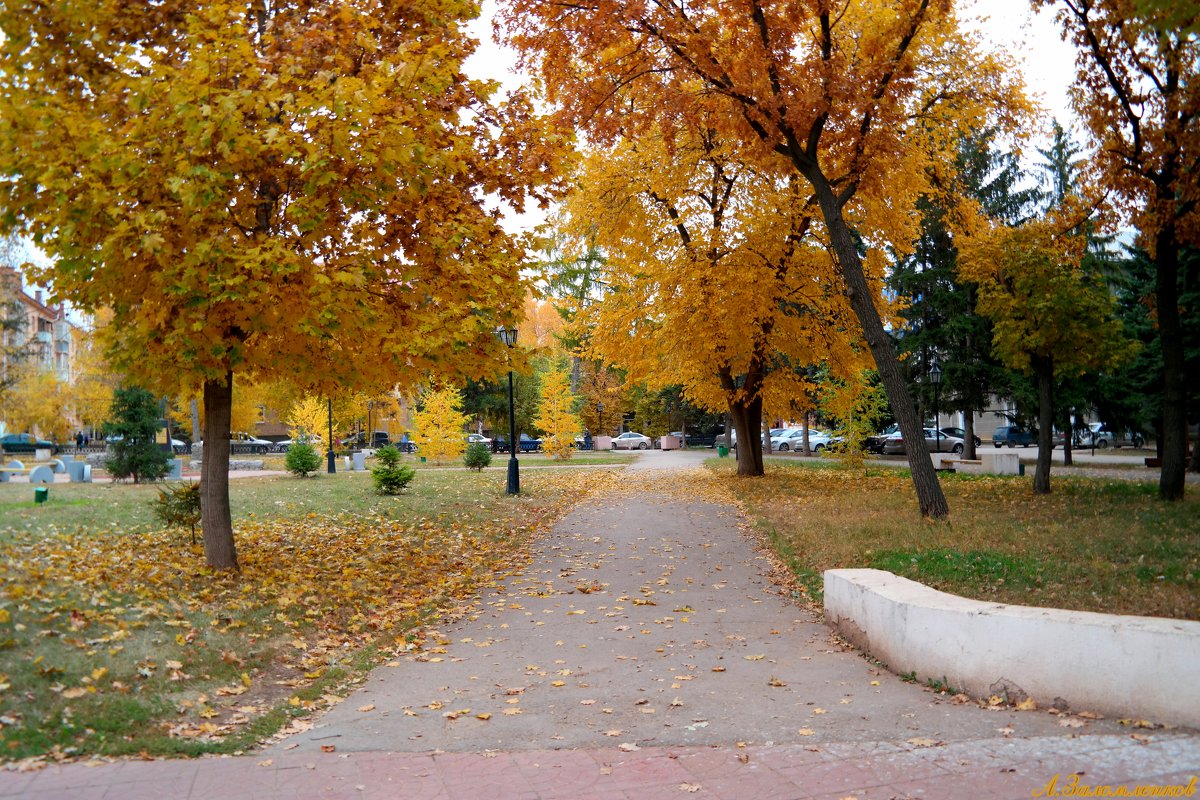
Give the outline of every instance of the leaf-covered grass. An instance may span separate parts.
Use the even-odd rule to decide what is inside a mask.
[[[820,599],[824,569],[867,567],[885,569],[945,591],[982,600],[1125,614],[1200,619],[1200,497],[1193,487],[1183,503],[1159,502],[1153,483],[1057,476],[1050,496],[1033,495],[1030,477],[941,475],[951,510],[950,522],[922,520],[907,470],[870,467],[864,470],[817,463],[772,463],[764,479],[738,479],[731,474],[731,465],[712,460],[709,465],[720,476],[729,476],[730,487],[744,509],[773,542],[779,555],[813,597]]]
[[[301,726],[313,710],[336,699],[334,693],[380,659],[420,644],[420,624],[462,604],[481,587],[524,562],[530,537],[572,504],[613,483],[613,470],[532,470],[522,477],[522,496],[508,499],[495,472],[477,472],[424,470],[402,496],[379,497],[365,473],[237,480],[230,485],[241,573],[212,575],[205,567],[202,546],[189,547],[187,531],[160,531],[150,520],[155,487],[82,485],[52,487],[61,507],[37,508],[32,518],[3,519],[0,558],[0,759],[136,754],[183,755],[241,750],[286,725]]]

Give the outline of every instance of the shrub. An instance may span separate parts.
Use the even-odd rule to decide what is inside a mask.
[[[490,465],[491,459],[491,453],[488,446],[480,442],[476,442],[469,445],[464,456],[464,463],[467,468],[479,471]]]
[[[319,470],[321,463],[321,457],[311,445],[306,443],[295,443],[288,449],[285,459],[285,466],[288,471],[301,478],[305,477],[310,473],[314,473]]]
[[[401,454],[397,448],[389,445],[376,451],[375,456],[380,463],[371,467],[372,478],[377,492],[381,494],[397,494],[409,485],[415,474],[415,470],[410,466],[401,464]]]
[[[180,527],[191,526],[191,544],[196,544],[195,529],[201,518],[201,503],[200,486],[198,482],[187,482],[173,486],[169,485],[159,489],[158,497],[153,507],[154,513],[166,527]]]

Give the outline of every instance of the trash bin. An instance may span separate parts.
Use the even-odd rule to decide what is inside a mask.
[[[49,487],[36,487],[34,493],[34,499],[36,504],[45,503],[48,499]]]
[[[724,445],[719,445],[717,448],[719,458],[723,458],[728,457],[729,453],[729,448]]]

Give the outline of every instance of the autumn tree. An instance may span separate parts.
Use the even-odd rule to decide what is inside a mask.
[[[1184,497],[1187,441],[1187,383],[1184,335],[1181,319],[1180,287],[1200,287],[1200,270],[1193,266],[1181,279],[1181,250],[1200,244],[1200,60],[1200,39],[1195,33],[1198,17],[1195,3],[1174,4],[1148,0],[1033,0],[1034,7],[1054,7],[1065,35],[1080,49],[1071,101],[1099,146],[1100,181],[1124,203],[1139,231],[1139,242],[1155,263],[1155,310],[1163,370],[1161,412],[1162,465],[1158,492],[1163,499],[1176,500]]]
[[[1013,228],[999,225],[979,231],[964,244],[958,266],[962,277],[979,285],[979,311],[993,320],[995,352],[1009,367],[1033,376],[1037,384],[1039,416],[1038,462],[1033,485],[1036,493],[1049,493],[1054,421],[1054,389],[1056,378],[1115,366],[1131,354],[1130,343],[1125,340],[1119,321],[1115,319],[1115,301],[1105,285],[1081,267],[1086,240],[1069,216],[1080,213],[1077,205],[1069,205],[1041,218]]]
[[[298,399],[287,411],[284,420],[289,427],[293,434],[293,438],[309,438],[320,435],[326,429],[328,420],[328,403],[313,395],[309,394]]]
[[[501,6],[509,42],[523,52],[526,65],[537,70],[550,101],[596,140],[610,142],[620,136],[652,136],[656,124],[671,125],[700,103],[713,107],[710,125],[727,141],[740,141],[765,169],[799,182],[803,200],[811,199],[840,278],[838,288],[850,303],[906,440],[917,444],[908,453],[922,514],[943,518],[949,511],[920,432],[921,424],[882,319],[880,285],[872,276],[878,242],[855,231],[873,214],[872,226],[890,232],[889,241],[911,241],[911,206],[931,179],[930,165],[954,146],[948,128],[980,127],[1000,102],[1018,106],[999,59],[981,54],[975,38],[959,29],[950,2],[911,0],[885,4],[840,1],[763,3],[758,0],[603,4],[554,2],[550,0],[509,0]],[[734,314],[754,314],[758,307],[733,298]]]
[[[570,383],[571,375],[567,369],[555,369],[542,376],[538,414],[533,424],[545,434],[541,448],[547,453],[558,459],[569,459],[573,452],[575,437],[580,434],[582,427],[579,417],[574,411],[575,397],[571,391]]]
[[[476,45],[463,28],[479,6],[454,0],[411,3],[216,0],[201,4],[148,0],[103,4],[16,0],[0,5],[0,233],[27,233],[54,261],[34,275],[85,312],[106,305],[115,315],[107,353],[114,368],[165,394],[201,391],[204,401],[203,527],[207,562],[218,569],[238,567],[228,503],[228,446],[234,386],[280,377],[326,397],[339,387],[414,386],[432,374],[490,374],[501,359],[493,328],[516,321],[528,281],[519,271],[525,248],[499,226],[496,201],[521,211],[532,192],[540,202],[556,173],[561,136],[540,121],[523,95],[491,100],[497,84],[466,79],[461,65]]]
[[[428,391],[421,397],[421,408],[413,414],[414,438],[422,457],[439,464],[461,457],[466,447],[466,435],[464,431],[467,416],[462,413],[462,395],[457,388],[448,387]]]
[[[119,382],[108,366],[96,333],[82,328],[77,328],[72,333],[74,340],[74,358],[72,382],[69,388],[70,403],[74,418],[82,426],[97,428],[108,418],[108,413],[112,405],[113,394]]]
[[[21,361],[10,367],[12,384],[4,394],[3,418],[11,431],[33,431],[61,442],[69,439],[68,416],[70,412],[69,388],[53,370],[45,369],[34,359]]]
[[[738,438],[738,472],[742,475],[763,475],[760,436],[764,403],[773,398],[775,408],[806,389],[806,374],[793,366],[828,361],[849,372],[865,367],[865,357],[847,321],[852,315],[825,247],[812,229],[814,206],[797,191],[797,181],[778,178],[745,159],[737,143],[724,139],[708,123],[709,114],[701,113],[670,130],[655,128],[635,140],[623,140],[583,161],[577,192],[566,203],[576,232],[591,238],[607,252],[601,279],[607,288],[602,301],[582,309],[576,323],[587,326],[588,352],[601,361],[619,366],[641,397],[652,401],[637,413],[669,424],[656,394],[667,386],[680,385],[686,398],[713,411],[730,412]]]

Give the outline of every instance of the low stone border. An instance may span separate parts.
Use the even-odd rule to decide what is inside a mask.
[[[824,603],[827,622],[849,641],[899,674],[914,673],[920,682],[938,680],[980,698],[1004,692],[1014,702],[1028,695],[1042,707],[1065,701],[1073,711],[1089,710],[1110,716],[1145,718],[1158,722],[1200,727],[1200,622],[1148,617],[1125,616],[983,602],[947,594],[885,571],[870,569],[839,569],[824,572]]]

